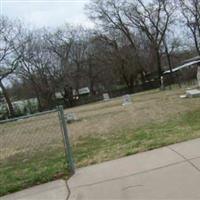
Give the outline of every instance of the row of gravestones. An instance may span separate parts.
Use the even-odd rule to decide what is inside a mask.
[[[79,120],[76,115],[76,114],[72,112],[68,112],[70,113],[65,114],[65,121],[68,123],[72,123]],[[127,94],[128,95],[124,95],[123,98],[122,106],[123,104],[123,106],[130,105],[132,102],[131,96]],[[108,93],[104,93],[103,96],[104,101],[109,101],[110,99],[110,97]]]
[[[188,92],[187,90],[186,94],[187,92],[189,97],[191,95],[189,94],[190,92],[192,96],[194,92],[194,96],[200,96],[200,89],[199,91],[200,87],[200,65],[197,70],[197,81],[199,89],[192,90]],[[123,97],[123,101],[122,105],[125,106],[123,105],[128,105],[132,103],[132,101],[130,95],[126,94],[128,95],[124,95]],[[110,99],[109,95],[108,93],[104,93],[103,96],[104,101],[109,101]],[[161,77],[161,88],[164,88],[164,84],[163,77]]]
[[[197,79],[197,83],[200,90],[200,65],[197,69],[197,78],[196,76]],[[164,83],[164,79],[162,75],[160,79],[161,83],[161,89],[162,91],[165,87]]]
[[[123,104],[123,106],[130,105],[132,102],[131,96],[127,94],[128,95],[124,95],[123,98],[122,106]],[[109,101],[110,99],[110,97],[108,93],[104,93],[103,96],[103,100],[105,101]]]
[[[196,89],[194,90],[190,90],[186,91],[186,95],[182,95],[180,96],[189,97],[193,97],[200,96],[200,90]],[[69,123],[76,121],[78,121],[78,119],[75,114],[76,113],[67,113],[65,116],[65,120]],[[123,106],[130,105],[132,102],[131,96],[127,94],[123,96],[123,100],[122,104]],[[197,80],[199,88],[200,88],[200,67],[198,67],[197,78]],[[108,93],[104,93],[103,96],[103,100],[105,101],[109,101],[110,99],[110,97]],[[163,80],[160,81],[163,82]]]
[[[186,91],[186,97],[199,97],[200,95],[200,89],[199,91],[200,87],[200,67],[199,65],[197,72],[197,81],[199,89],[195,89]],[[124,95],[123,98],[123,102],[122,104],[123,106],[128,105],[132,103],[132,99],[131,99],[130,95],[126,94],[128,95]],[[109,95],[108,93],[104,93],[103,96],[104,101],[109,101],[110,99]],[[163,87],[164,89],[164,85],[163,78],[161,78],[161,88]]]

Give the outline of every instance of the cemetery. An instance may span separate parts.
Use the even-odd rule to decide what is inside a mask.
[[[197,81],[197,87],[192,89],[188,88],[187,89],[185,95],[180,95],[180,98],[191,98],[200,97],[200,65],[197,69],[197,77],[196,75]]]
[[[65,109],[63,115],[63,121],[67,126],[70,142],[72,146],[76,167],[81,167],[110,160],[176,143],[200,137],[200,67],[197,67],[196,80],[181,87],[177,84],[171,85],[169,88],[165,83],[164,77],[161,77],[161,87],[156,89],[135,93],[125,93],[118,97],[114,97],[109,92],[103,93],[101,97],[98,101],[75,107]],[[59,172],[59,176],[66,176],[68,172],[62,167],[65,160],[60,134],[61,115],[47,110],[48,114],[39,117],[38,115],[28,118],[22,118],[16,121],[1,124],[0,129],[0,146],[2,146],[0,159],[9,163],[15,158],[15,164],[11,171],[15,173],[16,180],[19,179],[18,175],[23,170],[32,171],[32,167],[34,168],[39,165],[40,169],[33,175],[40,183],[47,182],[43,180],[44,175],[49,180],[54,179],[55,174]],[[3,189],[0,195],[6,194],[10,191],[15,191],[24,187],[24,180],[15,181],[13,185],[10,185],[11,179],[6,177],[11,177],[7,171],[7,165],[0,169],[0,173],[3,175],[0,181],[0,185],[3,185]],[[30,99],[31,100],[13,102],[13,105],[20,110],[24,110],[24,106],[28,104],[26,112],[29,114],[35,110],[33,105],[37,105],[36,99]],[[31,152],[31,165],[21,167],[21,163],[20,159],[23,158],[22,162],[26,162],[25,156],[27,152]],[[79,90],[80,94],[88,98],[90,97],[90,92],[87,86]],[[47,166],[52,173],[46,174],[41,170]],[[27,173],[25,178],[29,180],[33,179],[31,173]],[[58,160],[52,165],[51,157]],[[11,133],[14,140],[9,143]],[[31,142],[31,146],[26,142]],[[58,98],[61,95],[57,93]],[[34,147],[38,145],[38,149]]]
[[[200,98],[190,98],[182,99],[178,96],[186,92],[188,86],[180,88],[176,85],[170,90],[163,90],[157,89],[139,93],[132,95],[125,95],[107,100],[108,95],[103,95],[107,98],[98,102],[67,109],[65,109],[65,118],[68,128],[76,165],[76,167],[80,167],[109,160],[136,153],[187,140],[200,137]],[[33,164],[29,166],[24,165],[24,170],[32,171],[32,167],[40,166],[34,177],[42,184],[44,175],[42,170],[47,164],[52,172],[64,172],[61,163],[65,161],[59,157],[62,153],[61,143],[57,144],[55,142],[59,140],[59,134],[54,134],[59,132],[60,129],[55,113],[42,117],[35,117],[14,123],[11,123],[7,126],[1,125],[0,130],[3,134],[0,135],[0,146],[5,147],[1,151],[1,158],[10,160],[14,156],[20,153],[19,147],[27,146],[27,141],[31,141],[31,145],[35,144],[39,145],[40,152],[39,157],[46,159],[45,162],[37,159],[37,151],[33,150],[36,154],[31,161]],[[0,181],[4,182],[4,188],[1,195],[6,193],[10,190],[17,190],[23,186],[24,182],[20,180],[11,185],[6,166],[0,171],[3,177]],[[17,174],[21,174],[21,162],[17,163],[15,159],[15,165],[12,170]],[[46,158],[59,158],[59,162],[56,162],[52,165],[50,160]],[[45,175],[48,180],[52,180],[55,175],[50,173]],[[12,146],[8,147],[11,143],[7,144],[10,132],[12,135]],[[53,145],[50,149],[55,149],[55,151],[48,152],[49,144]],[[28,173],[25,177],[31,180],[33,176]],[[49,133],[47,139],[44,133]],[[14,140],[17,138],[24,138],[19,140]],[[26,148],[33,148],[29,146]]]
[[[98,196],[89,199],[101,199],[101,195],[106,199],[122,191],[121,199],[128,198],[129,190],[137,200],[137,192],[144,194],[143,189],[148,195],[148,199],[157,199],[165,196],[160,196],[160,186],[166,195],[166,199],[182,197],[191,199],[194,193],[189,191],[188,195],[176,196],[184,193],[188,183],[188,188],[195,186],[195,195],[200,197],[198,191],[200,179],[194,172],[192,180],[187,178],[186,171],[178,170],[179,165],[190,165],[192,173],[196,170],[200,171],[200,159],[197,167],[195,161],[199,158],[200,152],[198,147],[191,145],[192,154],[197,151],[198,155],[188,157],[170,147],[186,141],[197,140],[200,145],[200,0],[179,0],[175,1],[159,0],[103,0],[51,1],[33,0],[28,3],[16,1],[4,2],[4,12],[0,17],[0,33],[0,111],[0,200],[2,196],[55,180],[63,179],[65,189],[67,189],[66,199],[86,199],[82,190],[90,192],[99,187]],[[105,166],[104,161],[115,163],[111,168],[111,173],[104,173],[105,167],[100,174],[95,168],[93,176],[86,172],[83,177],[92,178],[92,182],[88,182],[83,178],[83,185],[79,176],[83,168],[94,168],[90,165]],[[153,156],[143,156],[144,164],[137,157],[142,154],[149,155],[149,150],[163,152],[163,148],[168,154],[150,154]],[[115,159],[126,160],[129,155],[136,158],[136,162],[116,164]],[[154,181],[149,178],[156,170],[161,171],[166,176],[154,175]],[[74,187],[70,188],[70,178],[79,179]],[[49,192],[54,199],[59,199],[50,187]],[[51,199],[43,197],[36,192],[38,199]],[[177,171],[170,173],[172,164]],[[167,179],[171,176],[173,181],[170,185]],[[186,154],[191,153],[189,149],[183,148]],[[140,183],[139,177],[148,177]],[[72,190],[81,191],[74,196]],[[107,197],[103,187],[110,193]],[[166,189],[165,184],[170,188],[169,193]],[[112,177],[112,172],[118,176]],[[104,176],[106,180],[100,180]],[[131,173],[126,172],[130,169]]]

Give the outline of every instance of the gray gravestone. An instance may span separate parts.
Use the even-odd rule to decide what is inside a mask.
[[[109,101],[110,99],[110,97],[108,93],[104,93],[103,96],[104,101]]]
[[[126,105],[130,105],[132,103],[132,99],[131,99],[130,95],[126,94],[128,95],[124,95],[123,97],[123,101],[122,105],[125,106]]]
[[[199,97],[200,97],[200,90],[196,89],[192,89],[194,90],[188,90],[186,91],[186,95],[188,98]]]
[[[197,80],[199,88],[200,88],[200,65],[197,70]]]
[[[67,123],[71,123],[78,120],[75,114],[76,113],[70,112],[72,113],[67,113],[65,116],[65,120],[66,118]]]

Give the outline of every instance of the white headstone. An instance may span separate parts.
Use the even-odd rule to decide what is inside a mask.
[[[186,96],[190,98],[196,97],[200,97],[200,90],[196,89],[192,89],[194,90],[187,90],[186,92]]]
[[[67,113],[65,116],[66,121],[69,123],[73,122],[78,120],[75,114],[76,113],[70,112],[72,113]]]
[[[124,95],[123,98],[123,103],[122,104],[123,106],[128,105],[132,103],[132,99],[131,99],[130,95],[126,94],[128,95]]]
[[[162,75],[160,78],[161,88],[161,90],[164,90],[164,79]]]
[[[200,88],[200,65],[197,70],[197,80],[199,88]]]
[[[187,98],[187,95],[185,93],[184,95],[180,95],[180,98],[184,99],[182,98]]]
[[[108,93],[104,93],[103,96],[104,101],[106,101],[110,100],[109,94]]]

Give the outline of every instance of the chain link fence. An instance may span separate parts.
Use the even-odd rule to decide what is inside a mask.
[[[58,107],[58,109],[51,111],[14,119],[7,120],[0,122],[0,196],[35,184],[44,182],[64,176],[69,173],[66,154],[68,149],[69,142],[66,137],[67,132],[65,120],[64,119],[62,107]]]

